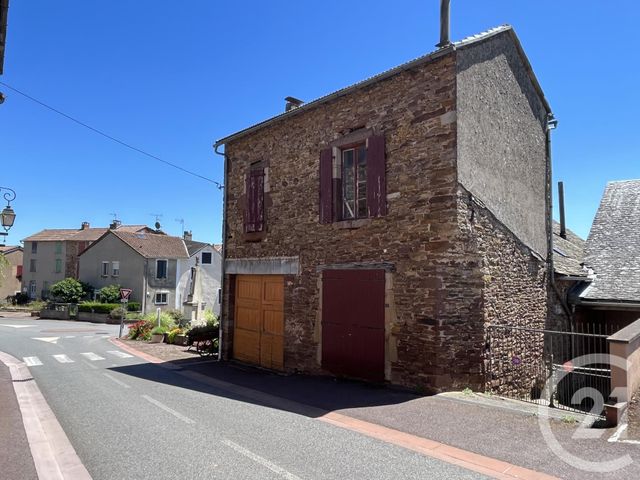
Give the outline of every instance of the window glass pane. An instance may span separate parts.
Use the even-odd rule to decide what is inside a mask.
[[[32,242],[31,247],[31,252],[35,254],[36,252],[37,254],[37,249],[38,245],[37,242]]]
[[[350,219],[355,218],[355,199],[356,195],[355,180],[355,172],[354,149],[344,150],[342,156],[342,168],[343,200],[342,219]]]
[[[358,148],[357,169],[357,202],[358,208],[357,217],[362,218],[368,216],[367,207],[367,173],[366,148],[362,146]]]
[[[205,264],[211,264],[212,254],[211,252],[203,252],[202,255],[202,263]]]
[[[109,266],[108,262],[103,262],[102,265],[102,275],[107,276],[109,272]]]
[[[55,253],[57,254],[61,254],[62,252],[62,242],[58,241],[55,245]]]
[[[167,276],[167,261],[165,260],[158,260],[157,263],[157,267],[156,278],[166,278]]]

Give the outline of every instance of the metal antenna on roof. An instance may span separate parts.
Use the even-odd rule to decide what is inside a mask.
[[[148,215],[155,217],[156,223],[155,221],[155,226],[156,230],[160,230],[161,227],[160,220],[163,216],[163,214],[159,214],[151,213]]]
[[[185,222],[183,218],[176,218],[175,221],[181,224],[181,236],[185,237],[184,236],[184,226]]]
[[[113,220],[116,221],[118,220],[118,214],[116,213],[109,213],[110,216],[113,216]]]

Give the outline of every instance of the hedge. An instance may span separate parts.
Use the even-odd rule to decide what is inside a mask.
[[[78,305],[78,311],[80,312],[103,313],[107,314],[111,312],[115,308],[119,307],[121,304],[107,304],[96,302],[84,302]]]
[[[133,312],[141,311],[141,303],[137,302],[128,302],[128,311]]]

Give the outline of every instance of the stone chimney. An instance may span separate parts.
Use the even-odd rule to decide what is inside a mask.
[[[192,241],[192,231],[184,231],[183,236],[184,240],[188,241]]]
[[[114,230],[120,227],[121,225],[121,221],[117,220],[115,220],[110,224],[109,228],[112,230]]]
[[[81,226],[81,230],[85,230],[90,228],[90,223],[85,221],[86,222],[82,222]]]

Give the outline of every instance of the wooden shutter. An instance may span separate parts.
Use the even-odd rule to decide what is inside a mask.
[[[320,223],[327,224],[333,222],[333,216],[332,199],[333,195],[332,190],[332,148],[328,148],[321,151],[320,156],[320,175],[319,198],[319,213]]]
[[[245,219],[245,231],[246,233],[263,231],[264,227],[264,169],[252,169],[247,176]]]
[[[370,136],[367,141],[367,200],[369,217],[376,217],[386,215],[387,211],[386,196],[385,153],[385,140],[384,136]]]

